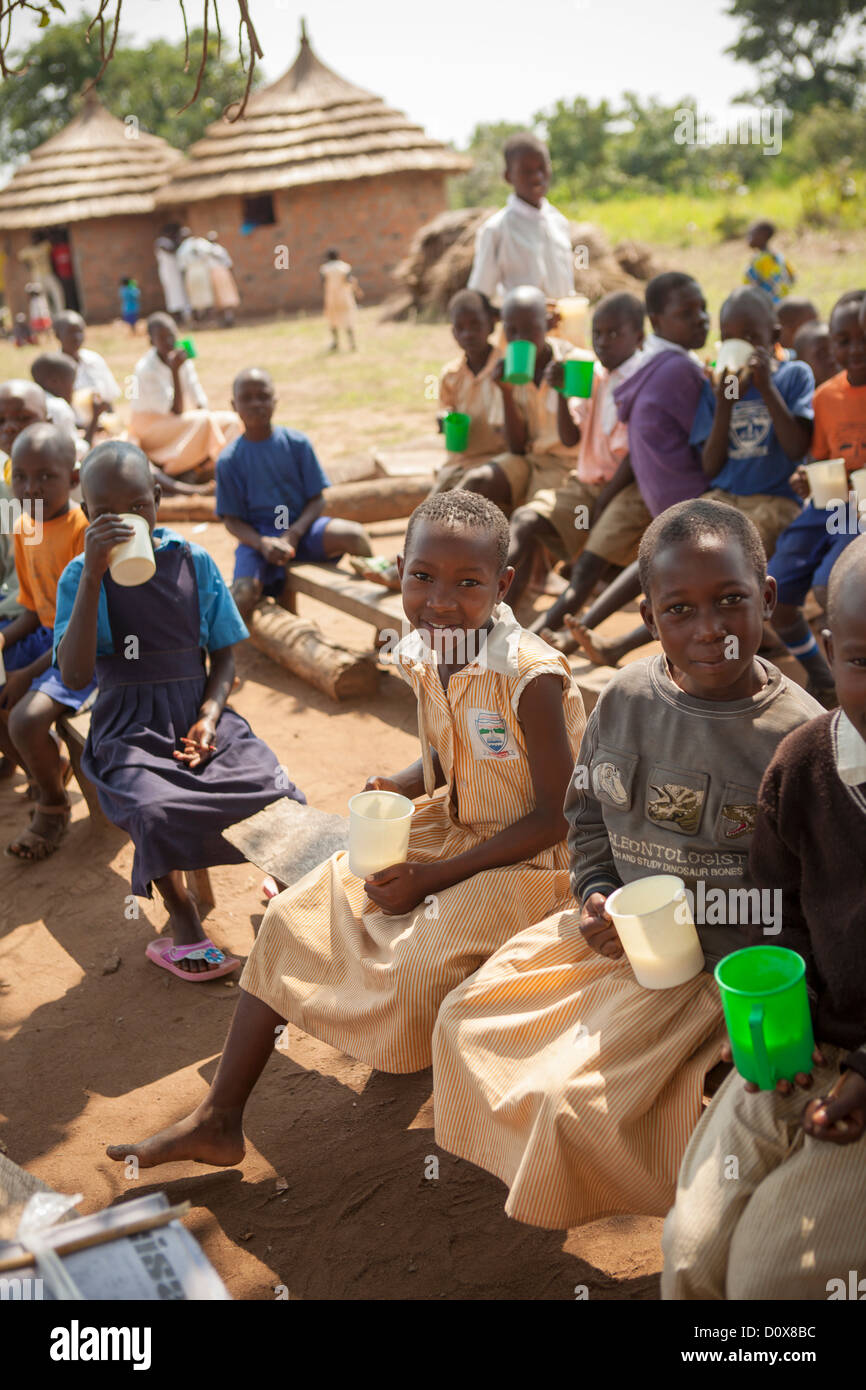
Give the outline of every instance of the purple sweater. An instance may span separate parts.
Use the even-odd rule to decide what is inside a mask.
[[[629,447],[632,470],[646,505],[654,517],[675,503],[697,497],[707,489],[708,481],[702,469],[700,449],[688,442],[701,393],[704,377],[696,361],[672,348],[653,355],[647,363],[616,389],[614,395],[619,416],[628,426]]]

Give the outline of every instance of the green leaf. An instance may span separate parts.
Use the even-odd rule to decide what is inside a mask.
[[[48,10],[42,10],[40,13],[40,17],[38,27],[43,28],[47,27],[50,23],[50,16]]]
[[[61,0],[49,0],[50,5],[55,9],[65,14],[65,8]]]

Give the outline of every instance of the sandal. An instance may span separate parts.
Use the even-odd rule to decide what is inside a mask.
[[[61,783],[63,788],[66,789],[73,775],[73,767],[69,758],[61,755]],[[38,801],[39,791],[38,784],[28,781],[25,791],[25,798],[31,801]]]
[[[231,973],[239,968],[241,961],[219,950],[208,937],[190,945],[175,947],[170,937],[159,937],[146,946],[146,956],[151,962],[188,982],[204,982],[214,980]],[[215,968],[206,971],[192,972],[184,970],[174,963],[186,958],[206,961]]]
[[[56,837],[51,839],[37,831],[31,826],[6,847],[5,855],[25,863],[42,862],[56,852],[66,835],[71,814],[71,808],[68,802],[54,806],[39,804],[30,812],[31,823],[39,814],[63,817],[63,822]],[[33,851],[29,854],[21,853],[21,849]]]

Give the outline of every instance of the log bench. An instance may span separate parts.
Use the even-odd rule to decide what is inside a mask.
[[[95,788],[81,769],[81,759],[90,729],[90,712],[62,715],[56,722],[57,731],[67,748],[74,775],[87,805],[91,820],[95,826],[102,827],[110,825],[100,806]],[[215,904],[215,900],[208,869],[199,869],[184,872],[188,891],[195,900],[201,918],[204,919]]]

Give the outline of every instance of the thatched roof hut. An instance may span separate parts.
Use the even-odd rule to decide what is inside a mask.
[[[390,276],[417,229],[446,206],[445,179],[468,168],[471,161],[434,139],[379,97],[355,85],[328,68],[313,52],[302,21],[300,48],[294,63],[281,79],[251,95],[244,117],[234,124],[225,118],[210,126],[157,195],[157,205],[184,209],[184,221],[201,234],[214,227],[232,255],[244,305],[249,309],[311,306],[320,302],[319,263],[332,243],[353,266],[368,295],[377,296],[391,288]],[[274,244],[289,249],[289,274],[274,267]]]
[[[182,156],[164,140],[139,130],[132,117],[125,122],[110,114],[91,89],[78,113],[64,129],[35,149],[0,192],[0,236],[8,257],[7,294],[16,309],[29,273],[18,260],[19,249],[50,234],[52,242],[65,242],[72,249],[75,289],[80,306],[93,318],[111,317],[118,312],[117,281],[121,274],[134,275],[141,285],[144,300],[160,298],[152,245],[165,214],[156,212],[155,195]]]

